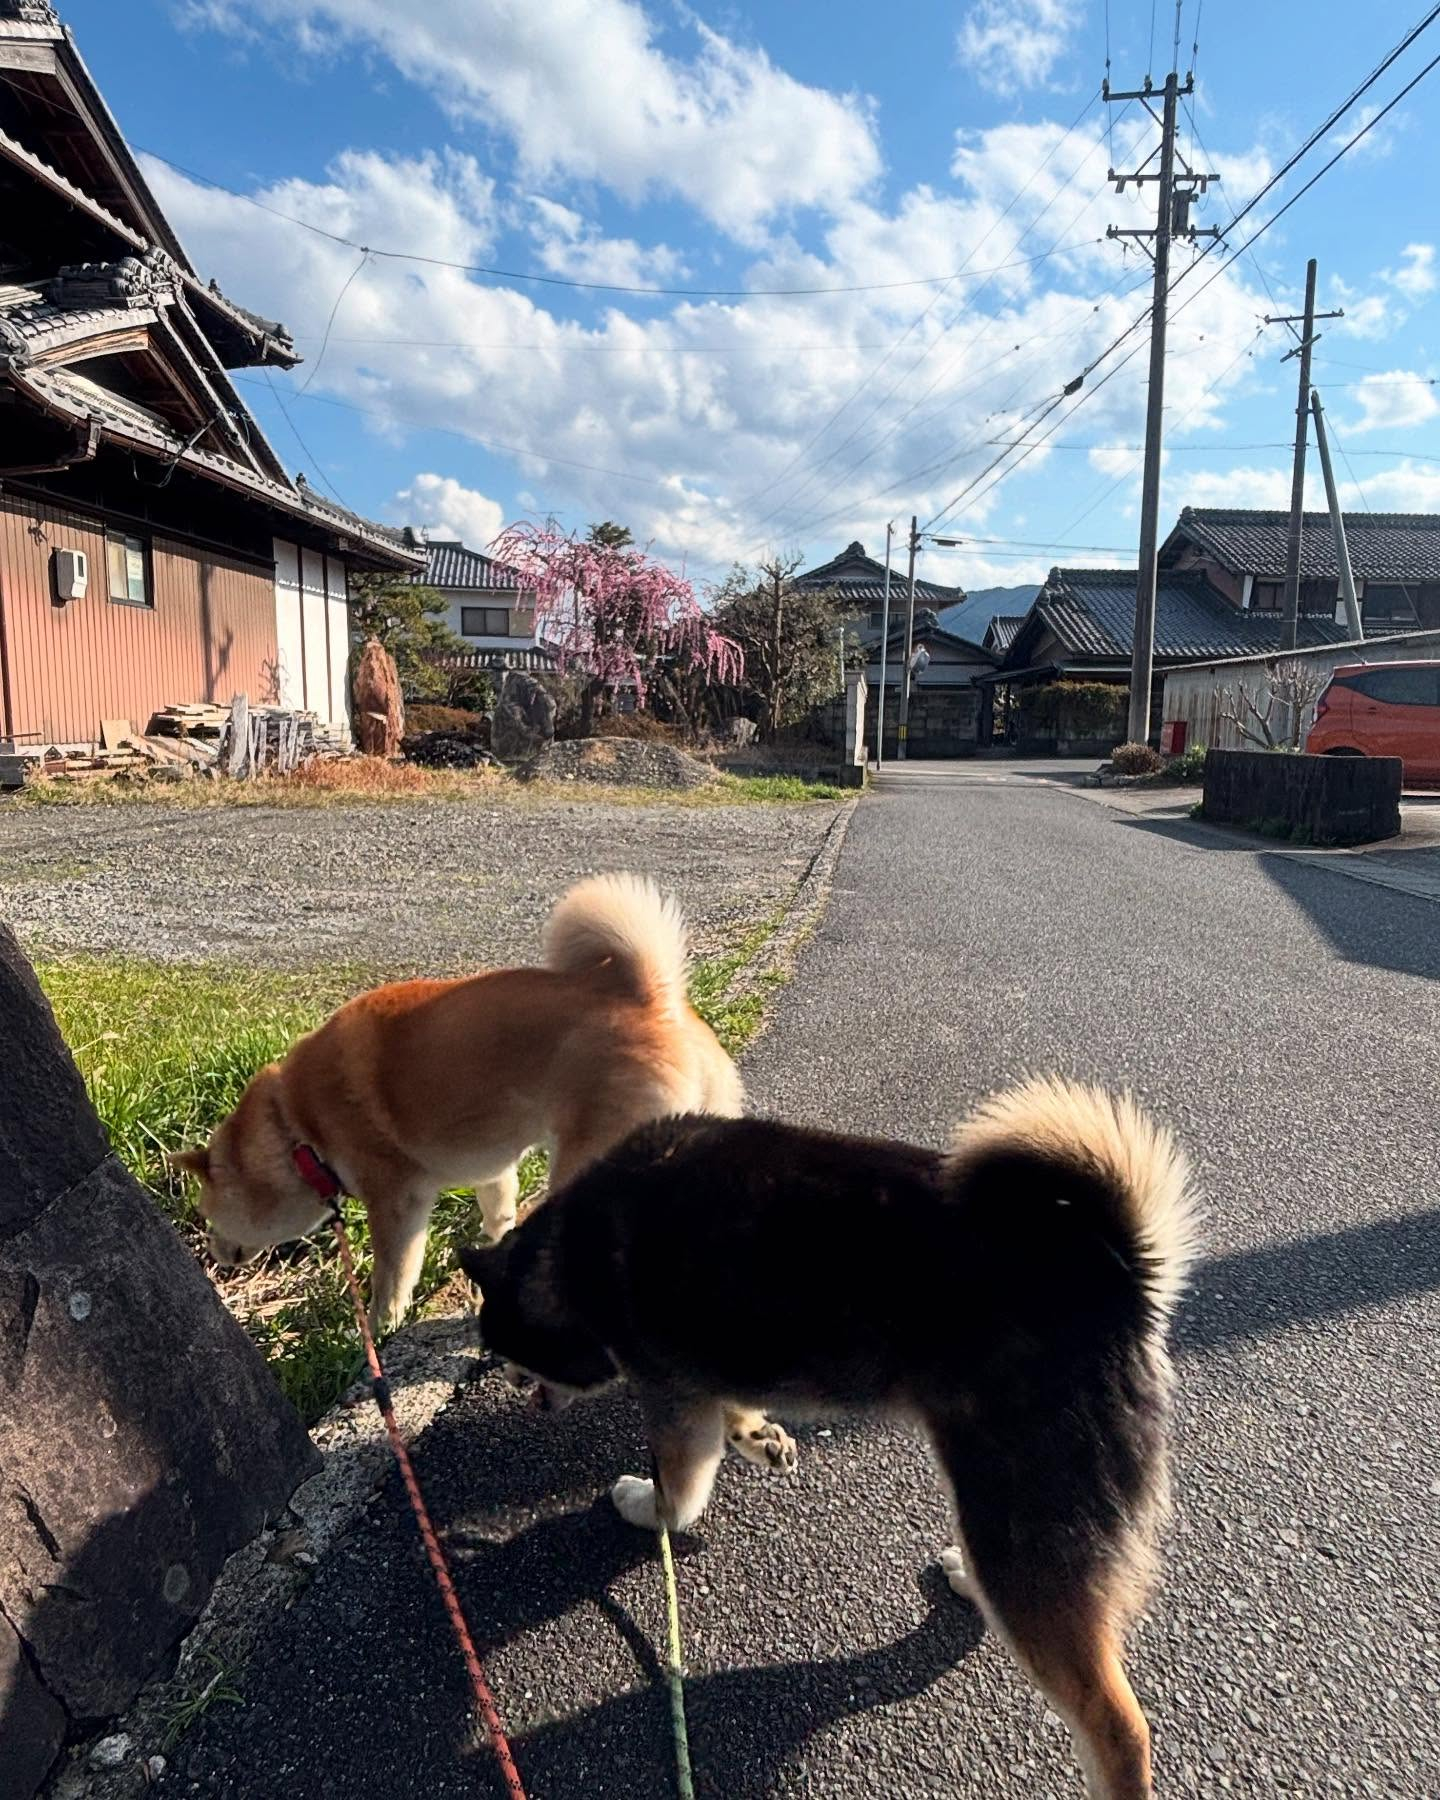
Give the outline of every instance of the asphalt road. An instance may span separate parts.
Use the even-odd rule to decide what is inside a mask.
[[[1154,1728],[1161,1795],[1440,1797],[1440,1120],[1440,907],[1313,865],[1151,824],[992,764],[893,777],[855,816],[828,913],[746,1070],[756,1106],[797,1118],[936,1141],[975,1097],[1019,1072],[1051,1068],[1135,1087],[1187,1140],[1208,1205],[1207,1258],[1181,1320],[1178,1512],[1164,1588],[1136,1640],[1132,1674]],[[942,1502],[919,1445],[904,1433],[842,1425],[802,1436],[802,1471],[791,1483],[732,1461],[680,1563],[693,1750],[704,1800],[785,1795],[1033,1800],[1081,1793],[1063,1732],[935,1571],[947,1535]],[[660,1577],[650,1542],[618,1522],[603,1495],[616,1474],[644,1468],[636,1421],[623,1396],[537,1418],[492,1376],[463,1391],[421,1440],[418,1459],[533,1800],[674,1793],[655,1649],[663,1640]],[[214,1706],[173,1757],[166,1788],[239,1800],[338,1793],[354,1800],[501,1794],[486,1754],[468,1749],[464,1679],[394,1482],[359,1531],[329,1558],[242,1685],[244,1706]]]

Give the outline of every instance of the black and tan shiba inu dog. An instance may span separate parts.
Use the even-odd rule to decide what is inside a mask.
[[[1140,1800],[1151,1794],[1148,1725],[1121,1667],[1122,1640],[1152,1580],[1155,1534],[1166,1507],[1169,1386],[1166,1327],[1191,1251],[1186,1165],[1171,1138],[1128,1101],[1052,1079],[997,1095],[958,1130],[947,1153],[748,1120],[674,1119],[643,1128],[584,1172],[494,1249],[461,1251],[460,1263],[481,1288],[486,1346],[560,1393],[591,1390],[623,1375],[642,1404],[659,1482],[624,1476],[612,1491],[617,1509],[636,1526],[688,1528],[704,1509],[725,1447],[725,1408],[740,1403],[799,1411],[870,1410],[913,1418],[926,1430],[953,1496],[960,1543],[941,1558],[954,1588],[972,1598],[1068,1727],[1095,1797]]]

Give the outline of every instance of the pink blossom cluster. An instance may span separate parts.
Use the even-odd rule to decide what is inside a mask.
[[[633,682],[639,704],[644,706],[647,680],[661,660],[724,685],[738,681],[743,671],[743,653],[734,641],[713,629],[689,581],[637,546],[613,547],[562,533],[555,525],[524,521],[507,527],[490,547],[490,554],[518,573],[522,589],[534,594],[537,624],[567,665],[581,668],[611,689]]]

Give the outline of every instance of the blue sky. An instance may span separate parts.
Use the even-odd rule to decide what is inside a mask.
[[[734,4],[709,10],[622,0],[213,0],[68,0],[65,19],[133,144],[159,158],[146,168],[198,266],[239,300],[288,324],[307,360],[292,376],[242,372],[243,390],[287,463],[369,515],[483,543],[507,520],[551,513],[567,526],[617,517],[703,583],[736,561],[792,548],[817,561],[857,537],[876,549],[892,516],[984,541],[925,556],[927,574],[971,588],[1038,580],[1051,564],[1133,562],[1147,361],[1140,336],[1098,367],[1078,396],[1036,422],[1037,412],[1144,307],[1146,265],[1102,239],[1106,224],[1143,225],[1149,205],[1107,187],[1104,0],[959,0],[958,5]],[[1176,289],[1167,392],[1166,515],[1188,504],[1285,505],[1296,374],[1282,327],[1261,328],[1261,313],[1298,310],[1306,256],[1319,258],[1321,304],[1348,314],[1326,325],[1314,367],[1338,443],[1347,505],[1440,511],[1440,255],[1420,171],[1440,167],[1440,69],[1231,267],[1199,291],[1221,256]],[[1180,67],[1189,67],[1198,18],[1197,94],[1181,142],[1224,180],[1198,219],[1223,225],[1415,21],[1421,7],[1183,0]],[[1116,87],[1169,67],[1175,6],[1110,0],[1108,29]],[[1440,48],[1437,25],[1239,229],[1236,247]],[[744,290],[747,299],[633,295],[465,273],[444,263],[660,288]],[[1134,106],[1112,109],[1114,162],[1129,167],[1151,149],[1154,128]],[[1055,431],[1003,481],[983,472],[1008,438]],[[359,245],[435,258],[370,257],[274,215],[278,210]],[[806,296],[755,295],[758,288],[830,290]]]

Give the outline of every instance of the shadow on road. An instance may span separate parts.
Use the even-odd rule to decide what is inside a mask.
[[[1268,1336],[1295,1326],[1440,1288],[1440,1208],[1206,1261],[1195,1271],[1193,1296],[1182,1311],[1176,1330],[1179,1354],[1204,1354],[1240,1341]]]
[[[952,1595],[939,1571],[931,1569],[921,1580],[929,1610],[916,1628],[891,1645],[852,1656],[723,1671],[690,1679],[686,1685],[687,1719],[698,1794],[708,1800],[760,1800],[777,1792],[777,1778],[813,1736],[840,1720],[913,1697],[925,1691],[979,1646],[984,1629],[976,1609]],[[555,1721],[518,1740],[514,1747],[526,1786],[539,1795],[576,1792],[577,1772],[604,1770],[605,1791],[634,1797],[667,1796],[674,1792],[666,1701],[659,1685],[613,1698],[586,1712]]]
[[[1267,841],[1251,834],[1220,835],[1219,828],[1184,818],[1171,818],[1117,815],[1114,821],[1125,828],[1179,842],[1192,849],[1227,854],[1240,853],[1254,855],[1265,847]]]
[[[1265,875],[1305,913],[1345,961],[1440,980],[1440,919],[1434,901],[1395,890],[1378,890],[1372,885],[1358,883],[1318,858],[1304,860],[1268,855],[1257,859]],[[1402,858],[1416,859],[1412,866],[1428,870],[1436,859],[1433,849],[1385,852],[1390,867],[1400,867]]]
[[[1130,818],[1121,821],[1126,828],[1169,839],[1197,851],[1251,856],[1265,876],[1304,912],[1340,957],[1348,962],[1440,980],[1440,936],[1432,898],[1356,880],[1353,867],[1327,853],[1307,853],[1300,849],[1277,853],[1254,834],[1221,835],[1218,829],[1176,819]],[[1432,844],[1369,852],[1383,868],[1429,874],[1440,873],[1440,854]]]

